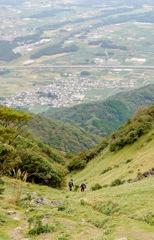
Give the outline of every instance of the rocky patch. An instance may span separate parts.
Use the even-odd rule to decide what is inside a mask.
[[[43,205],[56,206],[62,205],[62,204],[67,202],[65,201],[53,201],[46,199],[42,197],[39,197],[34,199],[29,203],[32,205],[39,206]]]

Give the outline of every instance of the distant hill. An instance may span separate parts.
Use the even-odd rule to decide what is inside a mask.
[[[57,120],[52,119],[48,119],[45,117],[37,115],[35,115],[34,118],[27,123],[28,129],[26,129],[38,139],[40,139],[43,143],[47,144],[53,148],[66,152],[70,152],[74,154],[78,154],[79,152],[83,150],[87,150],[91,148],[94,148],[99,141],[100,137],[95,135],[88,132],[84,129],[73,124],[65,123],[63,123]]]
[[[104,136],[113,132],[130,117],[131,117],[138,107],[142,105],[151,105],[154,101],[154,84],[152,84],[141,88],[125,92],[119,93],[111,97],[104,101],[100,101],[84,104],[78,105],[73,107],[60,110],[54,112],[53,109],[48,109],[48,111],[44,113],[46,117],[51,117],[61,121],[70,123],[75,124],[94,134],[101,135],[99,136]]]

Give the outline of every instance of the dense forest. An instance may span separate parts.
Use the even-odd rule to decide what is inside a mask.
[[[63,123],[57,120],[52,119],[48,119],[42,116],[36,115],[35,114],[34,118],[27,123],[27,131],[34,135],[37,139],[39,139],[44,143],[56,149],[66,152],[71,152],[72,154],[76,154],[83,150],[87,150],[95,147],[98,142],[99,142],[100,138],[100,137],[95,135],[88,132],[84,129],[74,125],[75,124]]]

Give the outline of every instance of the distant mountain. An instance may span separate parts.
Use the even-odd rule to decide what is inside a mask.
[[[100,101],[84,104],[78,105],[73,107],[60,110],[54,112],[53,109],[48,109],[48,111],[44,113],[46,117],[51,117],[61,121],[65,123],[67,122],[69,123],[76,124],[81,127],[90,132],[97,135],[104,136],[113,132],[130,117],[131,117],[138,107],[142,105],[151,105],[154,101],[154,84],[152,84],[141,88],[125,92],[119,93],[111,97],[104,101]]]
[[[52,119],[48,119],[45,117],[37,115],[35,115],[34,118],[27,123],[28,131],[33,134],[36,138],[40,139],[43,143],[47,144],[52,147],[59,150],[66,152],[70,152],[74,154],[76,154],[83,150],[87,150],[96,146],[100,139],[100,137],[95,135],[88,132],[84,129],[73,124],[65,123],[63,123],[57,120]]]

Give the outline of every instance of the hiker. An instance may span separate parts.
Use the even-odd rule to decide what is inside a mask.
[[[83,182],[80,187],[81,187],[81,192],[85,192],[84,191],[86,187],[86,186]]]
[[[70,191],[72,191],[73,183],[73,179],[71,179],[68,184],[69,186]]]

